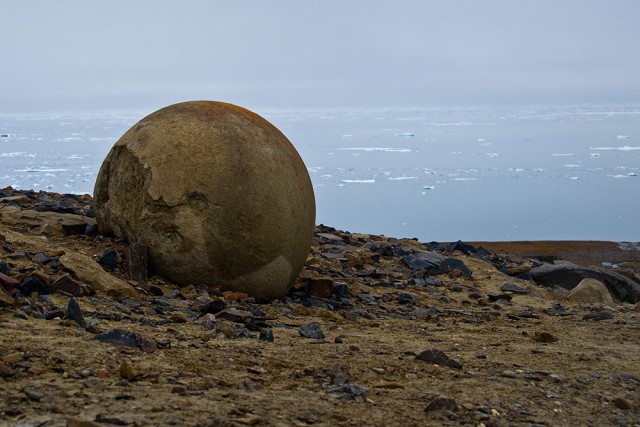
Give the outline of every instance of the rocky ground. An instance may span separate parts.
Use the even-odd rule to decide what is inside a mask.
[[[267,302],[212,286],[178,286],[147,270],[145,248],[96,234],[90,197],[15,191],[9,188],[0,191],[0,425],[31,426],[187,425],[191,426],[304,425],[577,425],[640,425],[640,322],[638,264],[640,252],[635,244],[556,242],[498,244],[431,243],[344,232],[319,225],[308,261],[297,283],[285,299]],[[601,280],[616,303],[600,304],[598,295],[580,295],[570,290],[584,277]],[[557,253],[563,253],[575,263],[559,262]]]

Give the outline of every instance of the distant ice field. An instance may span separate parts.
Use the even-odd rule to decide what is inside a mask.
[[[256,111],[280,129],[297,148],[308,168],[316,192],[317,222],[351,231],[418,238],[422,241],[483,240],[595,240],[638,241],[640,236],[640,106],[627,106],[391,109]],[[112,114],[0,116],[0,187],[11,186],[15,188],[77,193],[92,193],[97,173],[104,157],[118,138],[145,114]]]

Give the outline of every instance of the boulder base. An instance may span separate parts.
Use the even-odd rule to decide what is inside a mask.
[[[577,286],[567,293],[567,297],[573,300],[588,303],[601,304],[611,306],[615,305],[612,297],[606,286],[599,280],[587,278],[582,280]]]
[[[159,274],[183,284],[220,284],[224,290],[244,291],[255,297],[274,298],[284,295],[304,265],[312,242],[315,217],[315,203],[312,185],[306,167],[294,147],[280,131],[257,114],[231,104],[208,101],[195,101],[176,104],[159,110],[144,118],[125,133],[108,154],[99,172],[94,192],[96,219],[100,233],[112,233],[133,243],[140,243],[148,247],[151,264]]]

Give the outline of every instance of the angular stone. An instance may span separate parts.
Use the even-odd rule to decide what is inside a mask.
[[[125,257],[127,264],[127,274],[130,279],[138,281],[143,281],[148,279],[148,263],[149,255],[147,246],[137,243],[132,243],[125,251]]]
[[[221,285],[226,290],[248,292],[252,297],[281,298],[295,281],[306,260],[313,238],[315,211],[313,188],[306,168],[295,149],[282,133],[261,117],[243,108],[221,102],[195,101],[176,104],[159,110],[144,118],[123,135],[107,156],[98,175],[95,188],[95,214],[101,234],[111,232],[121,238],[148,246],[150,262],[158,273],[179,283]]]
[[[76,322],[76,323],[82,327],[86,327],[86,323],[82,313],[82,311],[78,303],[74,298],[70,298],[69,300],[67,309],[65,317]]]
[[[455,360],[449,358],[445,353],[440,350],[434,349],[429,349],[422,352],[415,357],[418,360],[449,367],[456,369],[462,369],[462,364]]]
[[[587,278],[582,280],[577,286],[567,293],[567,298],[576,301],[587,303],[602,304],[610,306],[614,306],[615,304],[607,287],[599,280]]]
[[[0,285],[4,286],[7,290],[16,289],[20,285],[20,281],[14,278],[3,273],[0,273]]]
[[[333,290],[334,281],[330,278],[311,278],[309,284],[309,293],[310,295],[322,298],[330,298]]]
[[[68,251],[65,255],[60,258],[59,262],[65,269],[74,273],[80,281],[87,283],[93,290],[109,295],[116,296],[126,296],[135,297],[139,294],[130,284],[104,271],[100,265],[92,259],[84,255],[72,251]]]
[[[444,273],[448,273],[457,270],[461,272],[465,277],[470,278],[472,277],[472,273],[466,266],[463,261],[453,258],[445,258],[440,264],[440,268]]]
[[[57,291],[62,291],[75,297],[87,296],[91,294],[91,289],[85,284],[73,279],[67,272],[54,281],[48,288],[51,293],[55,293]]]
[[[4,288],[4,287],[0,286],[0,306],[13,306],[15,302],[15,301],[12,295],[7,292]]]
[[[299,328],[299,333],[302,337],[316,339],[324,339],[324,334],[319,324],[315,322],[311,322],[313,323],[302,325]]]
[[[516,294],[528,294],[530,291],[522,287],[512,283],[507,283],[502,286],[501,289],[504,292],[510,292]]]

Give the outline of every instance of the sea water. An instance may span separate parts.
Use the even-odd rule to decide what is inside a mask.
[[[317,221],[344,230],[401,237],[416,237],[422,241],[485,240],[594,240],[637,241],[640,235],[640,106],[592,106],[551,107],[344,109],[256,111],[275,125],[293,142],[308,168],[316,193]],[[117,139],[146,113],[124,113],[0,116],[0,187],[53,191],[63,193],[92,193],[96,176],[103,159]]]

